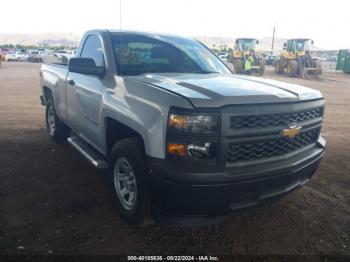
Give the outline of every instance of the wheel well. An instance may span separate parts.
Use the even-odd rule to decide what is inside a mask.
[[[111,118],[106,118],[106,135],[107,151],[109,156],[111,150],[116,142],[121,139],[126,138],[130,138],[135,137],[139,138],[142,144],[141,152],[144,154],[145,153],[144,146],[144,142],[142,136],[137,132],[131,128],[125,125],[118,121]]]
[[[43,87],[43,91],[44,101],[46,105],[46,102],[51,95],[52,97],[52,93],[51,91],[48,87],[44,86]]]

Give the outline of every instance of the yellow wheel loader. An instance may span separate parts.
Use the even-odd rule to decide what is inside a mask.
[[[291,77],[298,75],[305,79],[310,76],[317,77],[322,73],[321,65],[316,59],[312,58],[310,52],[310,47],[313,43],[313,40],[304,38],[300,38],[296,39],[289,39],[284,45],[284,49],[281,53],[279,59],[275,60],[275,72],[279,74],[285,74]]]
[[[233,65],[236,74],[241,74],[245,72],[244,67],[246,61],[246,57],[248,56],[252,56],[254,60],[252,68],[252,73],[258,75],[263,75],[265,71],[265,62],[264,58],[260,55],[257,55],[255,51],[256,44],[260,44],[258,40],[253,38],[237,38],[235,44],[233,51],[231,53],[230,57],[230,61]]]

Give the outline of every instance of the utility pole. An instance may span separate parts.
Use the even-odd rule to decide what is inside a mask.
[[[275,27],[273,27],[273,36],[272,41],[271,54],[273,55],[274,46],[275,34]]]

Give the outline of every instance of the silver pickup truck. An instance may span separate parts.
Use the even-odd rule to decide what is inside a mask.
[[[53,140],[59,142],[67,140],[96,168],[104,168],[108,171],[118,212],[131,224],[141,224],[150,216],[161,222],[190,224],[216,222],[232,212],[271,202],[306,184],[315,172],[324,153],[325,142],[320,135],[324,112],[324,100],[320,92],[302,86],[254,77],[233,75],[227,66],[202,44],[196,40],[168,35],[123,31],[93,30],[85,34],[76,53],[67,66],[56,64],[43,64],[41,70],[42,104],[46,106],[46,121],[48,133]]]

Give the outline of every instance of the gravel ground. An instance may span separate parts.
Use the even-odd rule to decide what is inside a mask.
[[[44,109],[39,102],[39,64],[3,62],[0,72],[0,254],[150,254],[154,255],[165,254],[248,254],[252,255],[271,254],[314,254],[321,255],[350,254],[350,102],[350,75],[329,74],[318,80],[305,80],[275,75],[270,68],[266,73],[267,77],[300,84],[320,90],[327,100],[325,123],[322,132],[327,141],[327,150],[322,163],[313,179],[306,186],[274,204],[229,217],[223,225],[198,228],[185,228],[167,227],[153,224],[140,228],[130,227],[120,218],[113,207],[111,193],[103,173],[95,170],[67,144],[54,144],[47,137],[44,125]]]

